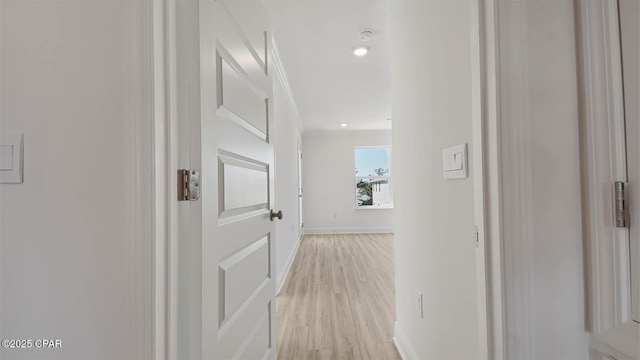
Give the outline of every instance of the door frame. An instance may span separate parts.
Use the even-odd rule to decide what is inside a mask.
[[[169,148],[166,139],[168,120],[166,116],[164,92],[165,85],[164,62],[164,7],[168,0],[157,0],[149,1],[137,0],[127,2],[123,8],[124,20],[124,44],[128,49],[124,58],[125,74],[123,93],[125,108],[125,164],[123,176],[125,187],[125,201],[123,210],[125,246],[123,250],[127,279],[124,284],[127,293],[126,306],[130,315],[128,328],[123,329],[129,341],[124,352],[131,358],[166,358],[167,325],[166,298],[167,280],[165,255],[168,237],[168,200],[171,193],[167,179],[168,160],[165,156]]]
[[[503,152],[502,133],[504,131],[500,114],[501,97],[499,85],[500,73],[499,63],[500,53],[499,39],[501,34],[499,27],[498,0],[477,0],[472,3],[471,11],[472,39],[472,118],[474,213],[477,233],[476,281],[479,343],[481,359],[502,360],[507,359],[507,340],[506,308],[507,290],[504,283],[506,268],[503,251],[504,243],[505,224],[503,210],[505,206],[501,178],[505,176],[501,161]]]
[[[534,359],[533,348],[535,339],[530,325],[534,321],[529,291],[533,281],[532,249],[533,224],[531,202],[533,192],[529,174],[532,167],[530,155],[530,130],[524,116],[509,119],[509,114],[527,114],[526,103],[528,94],[521,92],[510,93],[501,88],[507,63],[514,68],[525,68],[527,64],[527,37],[526,26],[520,26],[514,31],[501,25],[506,19],[515,24],[526,24],[527,18],[526,2],[501,2],[497,0],[479,0],[481,89],[482,121],[474,121],[474,143],[476,134],[484,142],[480,149],[483,157],[473,162],[483,161],[481,178],[486,182],[483,187],[476,184],[474,194],[484,190],[484,199],[476,202],[484,203],[485,267],[477,272],[486,271],[486,327],[489,359],[504,360],[514,357],[525,359]],[[503,179],[509,179],[509,183],[523,184],[517,192],[503,183]],[[527,81],[525,71],[511,71],[521,77],[519,81]],[[482,126],[482,130],[475,130],[478,123]]]
[[[612,356],[619,360],[640,358],[637,340],[640,335],[640,326],[631,319],[631,298],[629,229],[613,227],[613,181],[627,181],[622,66],[618,4],[617,0],[586,1],[577,0],[577,15],[581,79],[581,132],[583,212],[583,219],[587,250],[585,258],[588,330],[592,333],[591,342],[592,356],[599,359]],[[611,219],[611,226],[602,226],[602,219]],[[606,183],[611,184],[611,192],[601,188]]]
[[[498,47],[497,4],[496,0],[477,0],[472,3],[470,12],[472,57],[471,81],[472,85],[472,132],[474,215],[476,226],[476,281],[479,347],[481,360],[505,360],[506,349],[505,329],[503,276],[504,272],[502,249],[502,212],[500,175],[501,125],[499,116],[498,61]]]
[[[303,155],[302,140],[300,135],[297,140],[297,171],[296,178],[297,176],[298,194],[298,219],[297,223],[299,234],[300,241],[304,235],[304,215],[303,211],[304,199],[303,172]]]
[[[170,329],[168,300],[169,276],[168,247],[171,237],[172,219],[171,199],[175,198],[175,177],[170,176],[172,165],[170,156],[173,144],[169,138],[169,127],[175,119],[169,119],[166,91],[169,77],[166,67],[167,29],[166,12],[171,0],[127,1],[124,9],[124,43],[128,48],[124,61],[126,76],[123,94],[125,101],[125,166],[123,175],[125,183],[125,206],[123,210],[126,244],[124,249],[127,294],[126,305],[130,314],[129,327],[124,330],[129,340],[125,353],[131,358],[165,359],[171,346],[168,342]]]
[[[532,336],[530,326],[532,319],[528,290],[533,272],[531,261],[531,231],[533,227],[530,207],[532,190],[528,174],[523,169],[531,170],[529,155],[530,142],[526,141],[512,142],[509,138],[526,139],[530,136],[524,115],[519,119],[502,116],[508,113],[525,114],[526,110],[523,105],[526,95],[521,93],[506,93],[502,89],[504,62],[510,62],[515,66],[526,67],[526,32],[524,26],[511,34],[499,24],[509,15],[514,23],[526,23],[525,2],[508,2],[520,5],[505,15],[504,3],[497,0],[480,0],[480,29],[482,82],[482,138],[484,142],[481,148],[484,164],[482,177],[486,182],[484,186],[484,197],[486,234],[485,256],[487,317],[486,321],[490,359],[505,360],[514,357],[530,359]],[[516,192],[506,187],[502,179],[510,179],[510,182],[523,184],[523,191]],[[505,159],[516,158],[521,167],[508,166]],[[517,38],[521,41],[510,41],[515,45],[511,46],[503,39]],[[506,253],[508,238],[510,248],[519,250]],[[507,286],[510,278],[509,284],[518,283],[519,287]],[[522,341],[515,341],[516,337]]]
[[[478,230],[477,237],[476,280],[478,296],[478,328],[481,359],[505,360],[506,350],[504,304],[505,295],[503,282],[504,272],[502,249],[502,199],[500,157],[502,149],[500,140],[501,126],[499,117],[498,68],[498,46],[497,7],[496,0],[478,0],[473,2],[470,15],[472,26],[472,105],[474,188],[475,217]],[[178,138],[176,22],[176,2],[169,0],[152,0],[148,6],[148,20],[141,25],[146,28],[149,44],[152,48],[152,58],[148,62],[153,70],[149,93],[153,116],[153,132],[152,157],[154,166],[152,179],[153,189],[153,280],[152,304],[153,308],[153,359],[178,359],[178,326],[177,322],[178,302],[178,203],[176,198],[177,178],[175,171],[178,167]]]
[[[175,23],[175,2],[170,0],[154,0],[146,3],[148,13],[144,23],[148,33],[146,39],[151,50],[152,58],[145,64],[151,68],[152,73],[147,90],[150,104],[149,111],[153,114],[151,151],[152,151],[153,174],[150,182],[153,192],[151,201],[153,205],[153,252],[151,305],[153,312],[151,321],[153,328],[152,337],[153,359],[177,359],[177,277],[178,214],[177,209],[177,177],[174,172],[177,167],[177,116],[175,83],[176,78]]]
[[[620,131],[610,137],[608,131],[596,131],[596,125],[604,119],[609,119],[608,127],[615,133],[624,126],[620,48],[616,0],[575,0],[578,50],[580,124],[583,213],[583,231],[585,235],[585,288],[587,328],[591,333],[591,359],[608,359],[612,356],[619,360],[638,359],[640,351],[637,347],[638,327],[630,322],[630,284],[624,276],[628,267],[628,250],[621,245],[629,235],[619,230],[614,236],[618,246],[609,246],[601,241],[596,220],[608,217],[602,207],[589,206],[589,201],[602,202],[589,194],[600,194],[595,187],[605,179],[609,181],[626,179],[624,137]],[[514,99],[518,94],[500,94],[500,52],[509,52],[511,61],[518,56],[523,59],[527,49],[501,49],[500,39],[509,36],[524,39],[527,33],[506,34],[498,25],[501,15],[498,0],[479,0],[480,47],[481,121],[474,120],[474,143],[480,138],[484,143],[479,148],[474,144],[474,165],[484,172],[480,178],[485,181],[484,186],[474,181],[475,194],[484,191],[484,198],[475,202],[484,204],[484,216],[478,213],[479,209],[476,204],[476,219],[484,221],[484,250],[486,265],[483,269],[478,264],[478,275],[486,271],[487,342],[491,359],[507,359],[508,348],[524,357],[531,356],[532,335],[527,321],[515,321],[507,317],[506,308],[517,309],[517,316],[525,320],[531,316],[527,290],[533,271],[529,259],[532,251],[528,242],[532,220],[524,216],[509,216],[509,221],[504,220],[513,209],[520,209],[515,213],[528,214],[527,185],[524,196],[506,192],[500,178],[507,178],[526,185],[528,176],[516,170],[502,167],[503,156],[514,156],[526,163],[527,144],[512,144],[503,142],[504,137],[526,138],[528,130],[524,124],[511,122],[501,119],[501,106],[522,112]],[[504,240],[507,236],[520,251],[504,255]],[[525,22],[526,10],[522,8],[510,13],[514,22]],[[506,273],[521,285],[518,289],[505,286]],[[598,157],[611,160],[611,168],[596,161]],[[516,333],[523,341],[516,345],[510,343]],[[478,279],[478,293],[482,295],[482,280]],[[482,154],[482,158],[477,158],[478,149]],[[475,116],[478,105],[474,103]],[[476,165],[483,160],[483,166]]]
[[[151,85],[153,94],[153,104],[155,116],[154,127],[155,200],[156,230],[154,253],[154,351],[154,359],[180,360],[179,347],[179,270],[179,253],[181,205],[177,198],[178,179],[177,170],[186,166],[181,162],[180,153],[184,145],[180,141],[180,119],[188,122],[187,113],[200,111],[191,104],[180,113],[178,101],[186,101],[179,94],[181,82],[189,82],[191,74],[180,73],[178,58],[178,48],[177,39],[179,31],[188,32],[194,29],[178,29],[178,6],[182,6],[180,12],[184,17],[187,12],[192,16],[193,6],[198,7],[197,3],[168,0],[152,0],[153,81]],[[201,349],[193,344],[187,344],[190,355],[196,358],[201,356]],[[183,54],[185,63],[199,63],[199,56],[190,53]],[[188,315],[191,322],[195,316],[202,317],[199,311]],[[200,281],[191,275],[189,281]],[[189,298],[192,304],[200,300]]]

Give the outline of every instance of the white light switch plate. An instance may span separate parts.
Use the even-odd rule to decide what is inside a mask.
[[[3,133],[0,136],[0,183],[23,183],[23,134],[19,133]]]
[[[445,179],[451,179],[468,178],[467,165],[467,143],[463,144],[460,144],[443,150],[443,174]]]

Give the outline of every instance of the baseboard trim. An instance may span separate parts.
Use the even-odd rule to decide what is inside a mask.
[[[295,248],[293,252],[291,254],[288,260],[288,263],[286,267],[284,272],[277,277],[276,292],[276,296],[280,293],[286,281],[287,277],[289,273],[298,251],[301,243],[304,237],[304,235],[302,235],[297,243]]]
[[[344,234],[367,233],[392,233],[394,232],[393,228],[305,228],[305,234]]]
[[[419,358],[415,351],[407,340],[399,326],[397,322],[395,322],[395,334],[393,340],[400,355],[403,360],[418,360]]]

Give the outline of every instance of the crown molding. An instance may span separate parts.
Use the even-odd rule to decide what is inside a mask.
[[[304,137],[318,137],[327,136],[325,137],[334,136],[376,136],[392,136],[392,129],[379,129],[377,130],[341,130],[319,131],[308,131],[304,133]]]

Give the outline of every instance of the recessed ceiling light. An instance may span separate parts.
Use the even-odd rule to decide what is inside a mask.
[[[369,50],[369,47],[365,46],[359,46],[355,48],[353,52],[355,56],[363,56],[367,54]]]
[[[341,123],[340,126],[342,127],[346,127],[349,125],[346,123]]]

